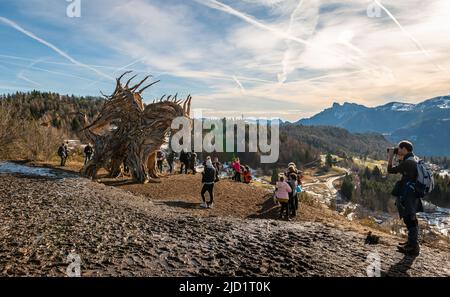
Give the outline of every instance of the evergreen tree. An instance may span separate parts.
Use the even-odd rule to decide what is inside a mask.
[[[328,168],[331,168],[333,164],[333,160],[331,154],[329,153],[326,155],[325,164]]]
[[[369,167],[365,167],[364,173],[364,177],[369,180],[370,180],[372,176],[371,171]]]
[[[373,169],[371,174],[373,178],[377,181],[381,180],[382,176],[382,173],[379,167],[377,166],[376,165]]]
[[[276,168],[274,168],[272,172],[271,180],[271,184],[276,184],[277,180],[278,182],[279,176],[278,178],[279,174],[278,169]]]
[[[347,199],[351,200],[353,196],[353,187],[354,189],[353,181],[351,175],[349,175],[347,174],[344,178],[342,183],[341,190],[341,194],[347,198]]]

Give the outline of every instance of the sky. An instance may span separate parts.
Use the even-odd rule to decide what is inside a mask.
[[[162,80],[144,92],[145,102],[150,102],[164,94],[178,94],[178,99],[192,94],[193,108],[201,109],[204,116],[219,117],[234,117],[279,118],[291,121],[310,116],[330,106],[334,102],[353,102],[373,107],[392,101],[416,103],[432,97],[450,94],[450,0],[351,0],[345,1],[323,0],[128,0],[0,0],[0,93],[36,90],[57,92],[67,94],[99,96],[101,92],[109,95],[115,87],[115,78],[127,70],[135,71],[139,78],[151,73],[151,81]]]

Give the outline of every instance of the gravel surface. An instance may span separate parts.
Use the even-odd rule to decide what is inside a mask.
[[[109,186],[66,174],[63,178],[23,176],[10,174],[0,174],[0,276],[65,276],[68,265],[67,259],[68,253],[76,253],[81,257],[81,276],[365,276],[368,256],[372,253],[379,256],[381,263],[381,275],[398,276],[450,276],[450,251],[424,246],[418,258],[405,257],[396,251],[397,241],[390,237],[382,238],[379,245],[364,245],[365,234],[336,228],[329,224],[299,221],[289,222],[266,219],[252,219],[245,216],[230,218],[202,213],[197,209],[192,213],[176,204],[161,203],[161,197],[133,194],[125,189]],[[185,188],[189,189],[192,185],[186,183]]]

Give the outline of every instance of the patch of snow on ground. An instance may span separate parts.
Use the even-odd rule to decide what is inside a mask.
[[[13,173],[26,175],[30,175],[48,177],[57,177],[57,175],[51,169],[38,167],[32,167],[18,164],[11,162],[0,162],[0,173]]]

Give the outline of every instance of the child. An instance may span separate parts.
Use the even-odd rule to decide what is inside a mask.
[[[247,164],[244,168],[243,175],[243,179],[244,183],[248,184],[249,183],[250,183],[252,178],[249,166]]]
[[[297,176],[295,173],[291,173],[288,178],[288,184],[289,184],[292,191],[289,194],[289,205],[292,216],[295,217],[298,204],[297,188],[298,186]]]
[[[281,205],[280,215],[280,219],[283,218],[283,211],[286,211],[286,220],[290,221],[289,214],[289,193],[293,191],[292,190],[288,183],[285,180],[284,176],[279,176],[279,180],[276,184],[276,197],[278,201]]]
[[[237,158],[233,161],[232,165],[232,169],[233,167],[234,173],[233,180],[240,182],[241,180],[240,176],[241,172],[241,167],[239,158]]]

